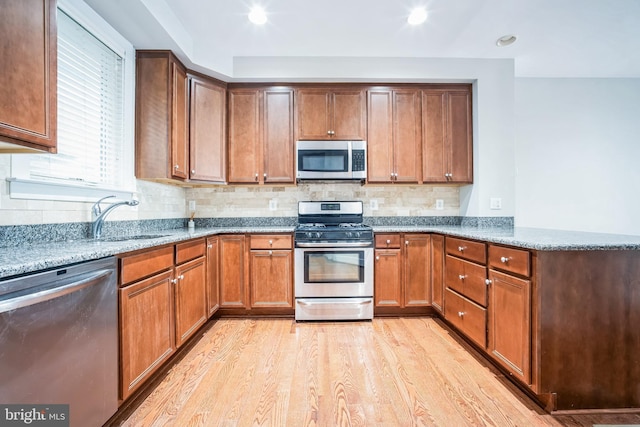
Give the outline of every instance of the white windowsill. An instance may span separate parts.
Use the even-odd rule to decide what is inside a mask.
[[[121,189],[95,188],[64,183],[41,181],[29,179],[11,177],[6,179],[9,185],[9,195],[13,199],[49,200],[81,202],[94,202],[100,198],[113,195],[120,200],[130,200],[136,196],[136,192]]]

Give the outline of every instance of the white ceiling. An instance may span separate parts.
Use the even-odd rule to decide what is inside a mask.
[[[640,0],[302,0],[84,0],[138,48],[171,49],[192,68],[214,75],[233,77],[233,62],[242,57],[323,57],[450,58],[513,58],[516,77],[640,77]],[[262,26],[255,26],[246,19],[251,4],[260,4],[267,10],[268,22]],[[429,14],[427,21],[419,27],[409,26],[406,21],[409,11],[416,5],[425,6]],[[500,48],[494,42],[505,34],[516,34],[519,40],[513,45]]]

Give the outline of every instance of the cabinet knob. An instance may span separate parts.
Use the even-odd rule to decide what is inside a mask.
[[[183,280],[184,279],[184,275],[179,275],[178,278],[179,280]]]
[[[407,239],[405,242],[406,247],[407,246],[409,245],[409,241]]]
[[[257,172],[255,175],[255,181],[258,181],[259,174]]]
[[[210,249],[214,246],[212,244],[208,244],[207,247],[208,248]]]
[[[509,258],[507,257],[501,257],[500,260],[502,263],[507,263],[509,260]]]
[[[485,283],[487,286],[491,285],[492,281],[493,280],[487,279],[485,279]]]
[[[376,256],[376,260],[379,260],[381,258],[378,256]]]
[[[461,246],[459,246],[458,249],[461,253],[462,252],[465,250],[465,247]]]
[[[264,173],[263,176],[266,180],[267,177],[267,173]]]
[[[172,279],[171,278],[170,283],[175,284],[177,284],[178,280],[176,279]]]
[[[195,174],[196,173],[195,169],[192,169],[191,172],[191,174]]]
[[[459,313],[458,311],[458,316],[461,317],[463,317],[465,313],[461,311]]]
[[[180,169],[179,168],[179,165],[175,165],[174,168],[176,170]]]
[[[271,250],[269,250],[269,255],[272,256],[273,255],[273,251]]]
[[[388,240],[387,238],[386,243],[388,246],[391,242],[391,240],[389,239]]]
[[[459,275],[459,279],[463,281],[465,279],[465,275]]]
[[[273,241],[271,240],[268,241],[268,242],[271,247],[273,245]]]

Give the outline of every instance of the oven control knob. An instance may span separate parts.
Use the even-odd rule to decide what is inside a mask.
[[[312,236],[316,238],[320,238],[322,237],[322,233],[320,232],[311,233],[314,235]]]
[[[345,236],[349,238],[352,238],[353,237],[353,233],[354,232],[349,231],[345,232]]]

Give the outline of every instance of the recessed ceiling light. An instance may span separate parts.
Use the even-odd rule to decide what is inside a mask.
[[[267,22],[267,18],[266,14],[263,8],[259,6],[254,6],[250,11],[248,17],[251,22],[257,25],[261,25]]]
[[[496,44],[499,47],[503,47],[508,46],[516,42],[517,38],[517,36],[513,35],[506,35],[497,39]]]
[[[411,12],[407,20],[407,22],[411,25],[417,25],[421,24],[426,21],[427,17],[427,11],[423,8],[416,8],[411,11]]]

